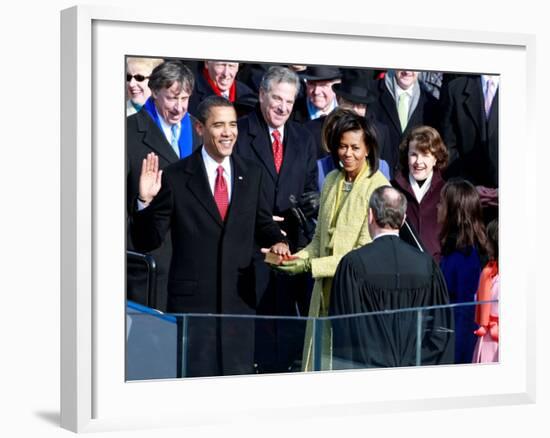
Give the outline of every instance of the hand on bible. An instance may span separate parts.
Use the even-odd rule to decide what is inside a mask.
[[[296,275],[302,273],[311,271],[311,263],[310,259],[295,258],[297,259],[283,261],[280,265],[273,267],[279,271],[285,273],[289,275]]]
[[[149,204],[158,193],[161,187],[161,182],[162,170],[159,170],[159,160],[157,155],[153,153],[149,153],[145,159],[143,159],[139,183],[139,200],[148,204]]]

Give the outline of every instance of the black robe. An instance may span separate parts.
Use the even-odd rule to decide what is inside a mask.
[[[337,269],[333,282],[329,312],[330,316],[380,312],[366,316],[350,316],[332,319],[333,341],[333,369],[427,365],[452,363],[454,343],[453,330],[454,326],[451,308],[422,310],[421,341],[417,346],[418,320],[418,310],[384,312],[391,310],[443,305],[449,304],[448,292],[440,269],[429,255],[420,251],[392,235],[379,237],[371,243],[351,252],[342,259]],[[417,350],[418,346],[421,360],[417,363]]]

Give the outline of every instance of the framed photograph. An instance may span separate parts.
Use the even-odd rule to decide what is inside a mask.
[[[228,28],[224,21],[187,12],[181,16],[154,11],[144,13],[110,8],[76,7],[62,11],[61,49],[62,53],[62,166],[61,185],[62,221],[61,426],[76,432],[191,425],[243,421],[251,416],[289,415],[306,417],[343,415],[351,410],[355,413],[437,408],[532,403],[535,396],[534,273],[528,257],[516,257],[531,251],[535,237],[517,232],[526,221],[536,219],[534,159],[536,152],[532,127],[534,56],[533,36],[364,25],[357,23],[289,22],[274,24],[267,18],[235,18]],[[125,292],[125,98],[126,56],[166,58],[239,60],[252,63],[327,65],[465,73],[488,72],[499,75],[499,179],[501,300],[500,309],[502,345],[499,364],[414,367],[327,372],[137,381],[125,380],[126,307]],[[234,403],[235,394],[239,394],[239,403]]]

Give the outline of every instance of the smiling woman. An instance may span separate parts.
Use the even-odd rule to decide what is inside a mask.
[[[163,60],[159,58],[143,58],[129,57],[127,60],[127,65],[126,69],[127,75],[126,79],[127,95],[127,117],[138,112],[151,94],[148,84],[151,73],[155,67],[163,62]]]
[[[407,219],[417,232],[426,250],[438,261],[440,256],[440,249],[439,234],[441,226],[437,221],[437,205],[444,182],[441,172],[446,168],[448,159],[447,149],[437,130],[428,126],[421,126],[412,130],[405,138],[399,147],[400,161],[400,170],[392,181],[392,185],[402,192],[407,200]]]

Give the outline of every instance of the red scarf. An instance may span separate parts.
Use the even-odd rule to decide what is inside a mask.
[[[212,89],[215,93],[216,95],[221,96],[222,96],[222,92],[215,83],[210,77],[208,71],[208,70],[205,65],[203,69],[203,75]],[[234,102],[235,102],[236,94],[236,80],[234,80],[229,90],[229,101]]]

